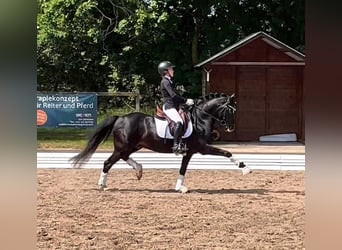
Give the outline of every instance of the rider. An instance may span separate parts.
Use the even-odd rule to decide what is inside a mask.
[[[177,94],[175,91],[174,85],[171,79],[174,75],[174,66],[171,62],[167,61],[161,61],[158,66],[158,71],[162,78],[161,83],[161,92],[163,104],[163,110],[166,115],[172,120],[176,123],[174,134],[174,143],[172,149],[175,154],[183,153],[180,142],[181,140],[183,125],[183,121],[180,116],[178,112],[179,108],[179,105],[184,103],[190,106],[194,104],[194,101],[191,99],[186,99]]]

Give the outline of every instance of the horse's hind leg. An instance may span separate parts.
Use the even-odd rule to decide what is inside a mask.
[[[128,164],[133,167],[136,171],[136,176],[139,181],[142,177],[143,171],[142,165],[137,162],[128,156],[132,153],[140,149],[138,148],[133,148],[135,149],[130,151],[122,154],[122,159],[126,161],[127,163]]]
[[[138,180],[140,180],[142,176],[143,171],[142,166],[142,165],[138,163],[134,160],[132,158],[128,158],[126,162],[131,166],[136,170],[136,175]]]
[[[104,162],[104,166],[100,176],[100,178],[98,182],[99,189],[102,190],[106,187],[107,176],[109,171],[114,164],[119,160],[121,156],[120,152],[116,151],[114,151],[112,155]]]

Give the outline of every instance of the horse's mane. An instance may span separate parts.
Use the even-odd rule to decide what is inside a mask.
[[[202,96],[195,100],[195,102],[197,105],[211,100],[217,98],[223,97],[227,97],[229,96],[223,93],[219,93],[215,92],[216,93],[210,93],[204,96]]]

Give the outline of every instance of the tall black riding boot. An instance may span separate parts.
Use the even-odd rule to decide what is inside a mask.
[[[173,151],[176,155],[182,153],[180,141],[181,141],[182,132],[183,126],[181,122],[177,122],[175,127],[174,134],[174,143],[172,149]]]

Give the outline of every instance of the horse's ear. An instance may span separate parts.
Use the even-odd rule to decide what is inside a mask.
[[[235,93],[234,92],[231,96],[231,98],[234,98],[235,97]]]

